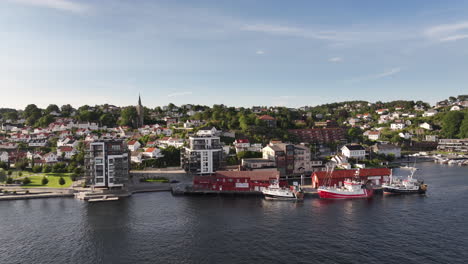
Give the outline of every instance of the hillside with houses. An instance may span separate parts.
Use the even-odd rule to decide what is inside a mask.
[[[188,104],[179,106],[172,104],[151,109],[143,106],[140,98],[136,106],[121,107],[110,105],[82,106],[76,109],[69,105],[50,105],[43,110],[32,104],[22,110],[0,108],[0,166],[6,170],[28,168],[35,171],[50,171],[55,168],[79,174],[83,172],[85,152],[89,143],[104,140],[123,140],[128,151],[132,169],[172,167],[182,167],[188,172],[201,173],[214,171],[220,168],[235,168],[243,170],[277,170],[283,175],[301,174],[323,169],[326,162],[333,160],[344,169],[359,166],[376,167],[383,166],[407,153],[423,152],[455,153],[468,154],[468,95],[461,95],[443,100],[432,106],[422,101],[405,101],[379,102],[353,101],[296,108],[255,106],[248,108],[216,105],[212,107]]]

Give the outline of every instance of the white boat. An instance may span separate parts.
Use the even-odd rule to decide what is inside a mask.
[[[399,177],[395,177],[391,174],[389,183],[382,184],[382,189],[385,194],[412,194],[416,193],[423,194],[427,191],[427,185],[422,181],[413,178],[414,172],[415,174],[416,169],[412,169],[410,175],[405,178]]]
[[[290,186],[290,188],[280,187],[278,183],[279,182],[276,182],[267,187],[263,188],[262,193],[264,194],[265,198],[265,199],[272,200],[302,200],[304,195],[301,189],[297,186]]]

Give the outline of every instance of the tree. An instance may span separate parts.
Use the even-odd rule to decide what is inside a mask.
[[[0,169],[0,182],[2,182],[6,180],[6,174],[4,170],[2,169]]]
[[[5,162],[0,161],[0,169],[8,170],[8,164]]]
[[[43,166],[42,171],[44,173],[50,173],[52,169],[51,166],[46,164],[46,165]]]
[[[138,116],[137,112],[135,107],[131,106],[124,108],[121,112],[121,119],[118,123],[122,126],[128,126],[135,127],[136,122],[135,122]]]
[[[38,165],[36,165],[32,167],[32,171],[35,173],[40,173],[42,170],[42,166]]]
[[[29,104],[25,109],[23,113],[23,116],[26,120],[27,125],[29,125],[31,126],[35,124],[40,117],[41,119],[42,113],[42,112],[37,106],[33,104]]]
[[[44,176],[41,181],[42,185],[47,185],[49,181],[47,177]]]
[[[41,117],[35,124],[36,126],[41,127],[47,127],[50,123],[54,122],[54,117],[51,115],[47,114],[47,115]]]
[[[460,126],[464,117],[463,113],[458,111],[451,111],[446,113],[442,120],[442,135],[446,138],[454,138],[458,136],[460,130]]]
[[[26,177],[22,180],[22,184],[25,185],[32,183],[31,182],[31,180],[27,177]]]
[[[348,138],[349,141],[356,142],[362,142],[363,140],[363,133],[361,129],[357,127],[353,127],[349,129],[347,134]]]
[[[115,127],[116,123],[116,119],[112,114],[108,113],[104,113],[104,114],[100,116],[99,120],[101,125],[109,127]]]
[[[54,104],[50,104],[45,110],[46,113],[49,114],[52,112],[54,112],[59,113],[60,111],[59,107],[58,106]]]
[[[65,104],[67,105],[62,105],[61,107],[61,111],[60,111],[62,116],[65,117],[69,117],[73,111],[74,110],[72,106],[69,104]]]
[[[4,119],[9,120],[16,121],[18,119],[18,115],[17,111],[10,111],[12,112],[8,112],[4,114]]]
[[[60,185],[64,185],[66,182],[64,178],[62,177],[60,177],[59,182]]]
[[[26,159],[19,159],[21,160],[17,160],[15,164],[15,168],[20,170],[24,170],[28,165],[28,160]]]
[[[464,116],[463,122],[462,120],[459,130],[459,134],[458,137],[461,138],[468,138],[468,112],[466,112]]]

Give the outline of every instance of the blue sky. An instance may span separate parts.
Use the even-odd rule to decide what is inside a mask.
[[[0,0],[0,75],[1,107],[23,108],[31,102],[43,107],[51,103],[79,105],[108,103],[122,106],[135,104],[140,92],[144,105],[151,107],[170,103],[223,104],[235,106],[268,105],[280,105],[294,107],[355,99],[388,101],[397,99],[422,100],[433,103],[449,96],[468,93],[468,2],[464,1],[318,1],[243,0],[231,1],[209,0],[188,1],[100,0]]]

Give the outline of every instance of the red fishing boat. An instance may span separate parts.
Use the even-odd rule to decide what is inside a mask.
[[[362,198],[369,198],[373,196],[374,192],[371,185],[370,186],[369,181],[364,184],[359,180],[349,179],[345,179],[343,186],[331,186],[327,185],[319,187],[317,191],[320,198],[329,199],[341,199]],[[334,166],[332,166],[330,170],[330,179],[333,172]],[[359,170],[357,170],[355,175],[359,175]],[[329,169],[327,166],[327,173]]]

